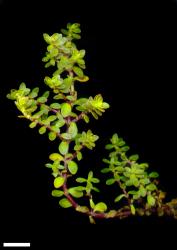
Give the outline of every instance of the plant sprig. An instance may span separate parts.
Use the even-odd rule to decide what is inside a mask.
[[[82,148],[93,149],[99,137],[93,133],[90,129],[86,131],[80,131],[78,125],[80,120],[90,123],[90,115],[97,119],[109,108],[109,104],[103,100],[102,94],[98,94],[94,97],[84,98],[78,98],[78,93],[75,89],[77,85],[82,84],[88,81],[89,77],[84,74],[85,64],[85,50],[79,50],[73,41],[81,38],[81,32],[79,23],[68,24],[66,29],[62,29],[60,33],[56,33],[52,35],[44,34],[44,39],[47,44],[47,51],[42,60],[47,68],[53,66],[55,70],[52,76],[45,76],[44,81],[49,90],[39,96],[39,87],[32,89],[26,87],[25,83],[21,83],[19,89],[12,89],[7,98],[13,100],[18,109],[22,114],[18,116],[30,120],[29,128],[39,127],[39,134],[47,133],[50,141],[59,140],[58,149],[49,155],[50,162],[46,164],[46,167],[51,169],[54,180],[53,184],[55,189],[52,192],[52,196],[59,198],[59,205],[64,208],[72,207],[77,211],[82,213],[88,215],[91,223],[95,223],[94,218],[123,218],[134,215],[149,215],[156,212],[159,216],[166,215],[177,217],[177,198],[169,202],[164,202],[166,193],[159,189],[159,174],[156,172],[148,172],[148,163],[138,163],[139,155],[133,155],[127,156],[128,147],[123,139],[114,134],[110,140],[110,143],[106,145],[106,149],[110,151],[108,158],[102,160],[106,165],[100,172],[109,175],[105,185],[117,185],[117,192],[114,199],[115,203],[115,209],[110,209],[106,202],[101,201],[96,202],[94,196],[94,192],[100,192],[97,186],[101,180],[96,178],[92,170],[88,173],[87,177],[75,177],[79,170],[79,162],[83,157]],[[76,186],[68,186],[68,178],[74,178],[76,182]],[[85,206],[79,204],[78,200],[84,197],[88,200]]]

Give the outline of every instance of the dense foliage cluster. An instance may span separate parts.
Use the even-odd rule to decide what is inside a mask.
[[[22,114],[19,117],[27,118],[30,122],[29,127],[32,128],[38,127],[40,134],[47,133],[50,141],[59,140],[58,150],[49,155],[49,162],[45,166],[51,169],[54,180],[54,189],[51,196],[58,197],[60,206],[65,208],[72,207],[77,211],[88,215],[91,223],[95,223],[94,218],[111,218],[116,217],[123,218],[128,216],[137,214],[141,216],[156,213],[160,216],[165,214],[174,216],[177,219],[177,199],[174,199],[170,202],[164,203],[165,193],[158,188],[158,180],[159,174],[156,172],[148,172],[148,163],[138,163],[139,155],[126,155],[129,148],[126,144],[123,139],[114,134],[110,140],[110,143],[106,145],[106,149],[110,152],[107,159],[102,159],[106,166],[100,171],[108,176],[106,183],[108,185],[116,185],[119,187],[114,200],[116,204],[114,209],[110,209],[106,203],[102,201],[97,202],[94,198],[94,192],[100,192],[98,187],[100,180],[94,176],[93,171],[89,171],[85,177],[76,176],[79,169],[78,162],[82,160],[83,155],[82,152],[83,148],[93,149],[99,137],[93,133],[90,129],[86,131],[79,131],[78,124],[81,119],[88,124],[92,115],[96,120],[109,108],[109,104],[104,101],[101,94],[97,94],[95,97],[83,98],[78,97],[78,92],[74,89],[77,85],[82,84],[88,81],[89,77],[84,74],[85,64],[85,50],[79,50],[73,41],[81,38],[80,34],[81,32],[79,24],[76,23],[72,24],[68,24],[66,29],[62,29],[60,33],[56,33],[52,35],[44,34],[44,39],[47,44],[47,52],[42,60],[45,64],[46,68],[53,66],[55,70],[52,76],[45,76],[44,83],[48,86],[49,90],[39,95],[39,87],[32,89],[26,87],[25,83],[21,83],[18,90],[12,89],[7,96],[9,99],[14,100],[17,107]],[[75,179],[75,186],[68,186],[68,181],[69,177]],[[79,204],[79,200],[85,197],[88,201],[84,206]]]

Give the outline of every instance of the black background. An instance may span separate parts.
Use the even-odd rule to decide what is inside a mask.
[[[48,160],[48,155],[56,149],[52,142],[48,142],[47,136],[41,136],[34,130],[30,130],[27,122],[17,118],[18,112],[12,102],[6,99],[6,94],[13,88],[18,88],[19,83],[23,81],[31,88],[38,85],[44,88],[43,79],[47,73],[44,69],[41,60],[45,52],[46,45],[43,40],[42,34],[59,32],[69,22],[81,22],[82,34],[82,40],[78,42],[78,47],[86,49],[87,74],[90,78],[90,83],[79,86],[81,95],[94,95],[101,93],[106,101],[110,103],[111,107],[99,121],[92,120],[89,126],[101,138],[94,152],[85,152],[86,157],[81,166],[86,174],[91,167],[97,175],[101,166],[102,155],[105,154],[104,145],[115,131],[131,146],[131,153],[138,153],[142,161],[149,162],[152,169],[156,169],[161,174],[161,187],[168,192],[169,198],[177,196],[176,131],[176,104],[177,30],[177,6],[175,1],[116,1],[101,2],[92,1],[0,1],[0,26],[1,76],[0,80],[1,140],[1,210],[1,233],[0,240],[5,241],[31,241],[33,246],[47,243],[57,245],[66,237],[65,243],[74,234],[84,233],[89,243],[96,236],[98,242],[105,241],[116,243],[119,237],[119,244],[132,235],[132,244],[137,244],[138,235],[144,236],[145,244],[157,241],[163,242],[169,234],[169,242],[177,224],[172,218],[131,218],[121,221],[98,221],[97,226],[89,225],[88,218],[72,211],[59,208],[57,199],[51,197],[53,179],[49,170],[43,166]],[[76,245],[79,246],[79,236],[76,236]],[[101,237],[100,231],[106,237]],[[103,194],[100,199],[104,199]]]

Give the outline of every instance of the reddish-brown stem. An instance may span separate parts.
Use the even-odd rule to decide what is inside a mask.
[[[91,210],[91,209],[85,212],[81,211],[79,211],[83,213],[86,215],[91,216],[98,219],[116,218],[125,218],[133,215],[130,209],[124,208],[118,209],[120,210],[115,211],[114,215],[112,216],[109,215],[109,212],[99,213],[97,213]],[[65,197],[67,198],[72,205],[75,210],[78,211],[77,208],[80,207],[78,203],[69,195],[67,187],[67,174],[66,174],[64,175],[63,175],[65,179],[65,182],[63,186],[63,189]],[[173,214],[170,208],[167,204],[164,204],[162,207],[165,215],[171,216],[170,215],[172,216]],[[157,212],[157,208],[152,208],[150,209],[143,209],[144,211],[144,213],[149,210],[150,212],[155,213]]]
[[[93,210],[88,208],[88,210],[84,212],[84,211],[81,210],[80,212],[85,214],[85,215],[100,219],[115,218],[125,218],[129,216],[132,216],[132,213],[130,208],[125,207],[113,212],[115,213],[111,216],[110,216],[109,212],[99,213],[94,212]],[[73,208],[77,211],[79,211],[79,209],[76,209],[80,207],[80,206],[73,198],[70,194],[69,194],[67,186],[67,181],[68,173],[62,174],[65,179],[65,182],[62,188],[63,188],[64,194],[65,196],[72,205]],[[164,212],[164,214],[169,215],[173,215],[173,214],[170,208],[167,204],[161,205]],[[144,209],[142,208],[144,212],[151,211],[149,212],[155,213],[157,212],[157,208],[150,208],[148,209],[144,208]],[[68,172],[67,165],[67,161],[65,161],[64,164],[66,171]],[[126,191],[127,190],[122,189],[125,195],[128,195]],[[117,183],[120,185],[121,187],[121,183]]]

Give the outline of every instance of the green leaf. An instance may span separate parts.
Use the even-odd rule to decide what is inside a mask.
[[[88,180],[91,180],[93,176],[93,171],[89,171],[88,176]]]
[[[76,39],[80,39],[82,37],[78,34],[74,34],[73,32],[72,37]]]
[[[101,202],[100,202],[96,204],[94,208],[94,212],[98,211],[99,212],[105,212],[107,209],[107,205],[105,203]]]
[[[69,149],[69,145],[66,141],[62,141],[59,146],[59,151],[62,155],[66,155],[67,154]]]
[[[93,178],[92,177],[91,182],[95,183],[99,183],[101,181],[97,178]]]
[[[105,149],[109,150],[115,147],[111,144],[107,144],[105,147]]]
[[[54,181],[54,186],[55,188],[59,188],[64,184],[65,178],[60,176],[60,177],[55,178]]]
[[[61,135],[63,139],[67,140],[71,140],[72,139],[72,135],[68,133],[62,133]]]
[[[65,35],[67,36],[68,35],[68,31],[65,29],[61,29],[61,32]]]
[[[65,99],[64,95],[61,93],[58,94],[53,97],[54,100]]]
[[[46,98],[48,98],[50,93],[49,91],[45,91],[42,96]]]
[[[146,188],[147,190],[152,191],[156,190],[157,188],[155,184],[152,183],[146,186]]]
[[[140,186],[139,185],[139,183],[138,178],[134,177],[132,179],[130,175],[131,180],[130,178],[130,181],[132,181],[132,184],[136,187]]]
[[[89,216],[89,220],[91,224],[96,224],[96,223],[93,217],[91,216]]]
[[[111,178],[112,179],[108,179],[106,182],[106,185],[111,185],[115,183],[115,179]]]
[[[129,150],[131,148],[129,146],[125,146],[121,148],[121,151],[125,151],[125,152]]]
[[[123,173],[125,169],[124,167],[120,166],[119,166],[115,168],[118,172]]]
[[[77,198],[81,198],[83,196],[83,192],[79,191],[78,191],[76,187],[71,187],[73,188],[69,188],[68,191],[73,197]]]
[[[110,164],[110,160],[109,160],[105,158],[104,158],[101,160],[105,163],[106,163]]]
[[[138,165],[140,166],[138,167],[144,168],[144,169],[149,167],[148,163],[142,163]]]
[[[84,75],[83,77],[75,77],[74,79],[80,82],[87,82],[89,79],[89,77]]]
[[[81,144],[77,144],[74,146],[74,150],[77,151],[81,150],[82,149],[82,145]]]
[[[75,96],[69,95],[65,97],[67,98],[67,99],[71,101],[75,101]]]
[[[139,159],[139,155],[137,154],[130,156],[129,159],[131,161],[137,161]]]
[[[62,170],[66,168],[62,165],[60,164],[58,165],[57,166],[58,169],[62,169]],[[54,164],[55,164],[55,163],[54,162]]]
[[[90,195],[90,193],[93,188],[93,186],[91,182],[89,181],[87,181],[86,190],[87,195]]]
[[[53,165],[49,163],[48,163],[44,165],[48,168],[52,168]]]
[[[156,172],[151,172],[149,175],[150,178],[158,178],[159,176],[160,175]]]
[[[145,197],[147,192],[146,191],[146,190],[142,185],[139,190],[139,193],[141,197]]]
[[[111,171],[109,168],[105,168],[101,170],[101,173],[107,173]]]
[[[95,141],[98,140],[99,137],[98,136],[93,134],[91,130],[89,130],[86,132],[83,131],[82,134],[79,135],[78,142],[81,143],[88,148],[91,149],[94,147],[95,147]]]
[[[59,201],[59,205],[64,208],[68,208],[73,206],[72,205],[71,203],[68,199],[64,198]]]
[[[106,218],[114,218],[116,216],[117,212],[116,210],[110,210],[108,213],[107,211]]]
[[[73,174],[73,175],[77,173],[78,169],[77,163],[73,161],[69,161],[68,164],[68,168],[71,174]]]
[[[44,134],[46,131],[46,127],[44,126],[39,129],[39,134]]]
[[[51,122],[57,119],[57,116],[53,115],[50,116],[46,119],[50,122]]]
[[[47,127],[48,126],[50,126],[50,122],[46,119],[43,119],[42,121],[43,125]]]
[[[127,196],[125,194],[121,194],[115,198],[114,202],[118,202],[123,198]]]
[[[80,68],[76,66],[74,66],[73,69],[74,72],[77,76],[82,77],[84,76],[83,70]]]
[[[77,126],[75,122],[71,122],[69,127],[68,132],[71,136],[73,138],[77,135],[78,131]]]
[[[50,153],[49,159],[53,161],[62,161],[63,160],[63,156],[62,156],[58,153],[52,153],[51,155]]]
[[[48,137],[49,135],[49,140],[52,141],[54,141],[56,138],[56,133],[54,132],[49,132]]]
[[[76,113],[72,112],[71,111],[70,116],[73,118],[77,118],[78,117]]]
[[[97,188],[92,186],[92,190],[97,191],[95,192],[99,192],[101,191]]]
[[[26,84],[23,82],[22,82],[19,87],[20,90],[22,90],[26,89]]]
[[[82,105],[87,103],[88,99],[89,98],[80,98],[75,101],[75,105],[81,105],[82,107]]]
[[[133,190],[130,190],[128,193],[128,194],[135,195],[137,194],[137,191]]]
[[[141,179],[140,182],[141,184],[146,185],[150,183],[150,182],[149,178],[143,178],[145,179]]]
[[[41,103],[45,103],[47,100],[47,98],[43,96],[41,98],[40,96],[37,100],[37,102]]]
[[[76,209],[76,211],[80,212],[85,213],[89,212],[89,208],[85,206],[77,206]]]
[[[63,126],[64,126],[65,122],[65,121],[62,117],[62,120],[61,118],[58,114],[58,119],[59,119],[61,120],[55,121],[55,126],[59,128]]]
[[[83,114],[83,118],[86,123],[89,123],[89,117],[85,114]]]
[[[62,103],[61,106],[61,113],[63,117],[66,117],[70,115],[71,111],[71,105],[67,103]]]
[[[57,123],[54,123],[56,124],[51,126],[52,131],[56,133],[57,134],[61,133],[60,132],[60,131],[59,127]]]
[[[53,109],[60,109],[61,105],[58,103],[53,103],[49,106]]]
[[[126,181],[125,184],[127,186],[132,186],[133,184],[132,179],[131,181],[130,179]]]
[[[79,177],[75,180],[79,183],[83,183],[88,181],[84,178]]]
[[[33,121],[35,122],[30,123],[29,127],[32,128],[36,127],[37,123],[38,122]]]
[[[44,33],[43,36],[44,39],[49,45],[51,41],[51,38],[48,34]]]
[[[120,137],[118,144],[119,147],[121,147],[125,145],[126,144],[125,141],[123,141]]]
[[[113,144],[117,144],[119,140],[118,135],[117,133],[116,133],[112,136],[111,141]]]
[[[136,212],[134,205],[132,203],[130,206],[131,212],[134,216]]]
[[[29,95],[30,98],[34,98],[38,96],[39,88],[37,87],[33,89]]]
[[[59,197],[63,196],[64,192],[60,190],[53,190],[52,192],[52,196],[55,197]]]
[[[86,188],[82,186],[77,186],[74,188],[78,191],[85,191]]]
[[[148,195],[147,198],[147,202],[150,207],[154,206],[156,201],[155,202],[155,198],[151,195]]]
[[[95,207],[95,205],[92,199],[89,200],[90,204],[90,206],[93,210]]]
[[[78,151],[76,154],[78,162],[79,161],[82,159],[82,153]]]

